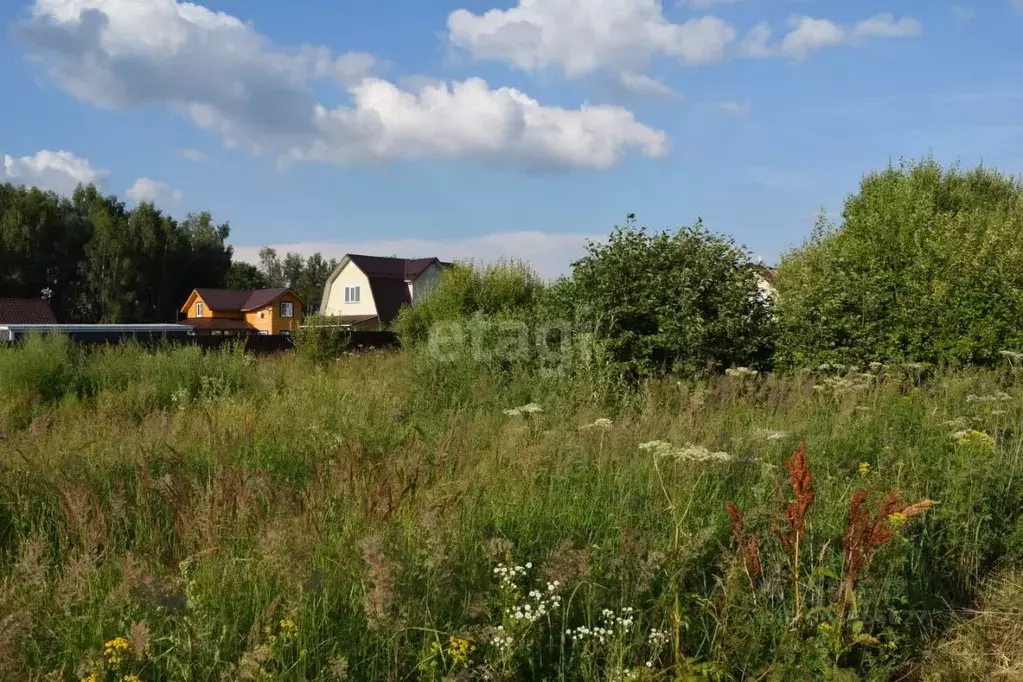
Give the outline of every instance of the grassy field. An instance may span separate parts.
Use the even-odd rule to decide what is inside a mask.
[[[239,680],[585,679],[594,680],[1021,679],[1019,567],[1023,565],[1023,386],[1011,368],[925,374],[915,367],[835,368],[780,376],[723,376],[708,383],[665,380],[608,395],[596,382],[481,372],[470,363],[437,364],[411,354],[364,354],[321,366],[296,357],[258,358],[188,348],[150,352],[128,346],[84,354],[66,343],[33,341],[25,349],[0,349],[0,680]]]

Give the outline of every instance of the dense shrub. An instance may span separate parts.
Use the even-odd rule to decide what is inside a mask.
[[[459,263],[442,273],[438,283],[414,306],[404,308],[394,324],[403,348],[412,348],[429,340],[431,331],[437,323],[469,320],[476,315],[491,319],[530,319],[543,290],[543,284],[538,275],[523,261],[505,260],[480,266],[469,263]]]
[[[337,358],[351,346],[352,335],[350,331],[340,325],[335,319],[313,316],[306,319],[305,323],[297,332],[295,338],[295,347],[298,354],[314,362],[325,362]]]
[[[559,298],[571,307],[570,315],[578,328],[592,330],[610,362],[630,376],[645,376],[664,372],[697,373],[709,368],[761,364],[769,357],[772,324],[767,303],[758,289],[747,251],[729,239],[705,230],[701,221],[672,233],[664,232],[651,234],[636,226],[632,215],[624,227],[617,227],[606,243],[590,243],[587,255],[573,265],[572,282],[560,284]]]
[[[944,170],[935,161],[928,159],[918,162],[904,162],[864,177],[859,192],[847,198],[840,227],[829,226],[823,215],[809,240],[784,258],[778,272],[779,359],[794,365],[882,360],[945,363],[988,363],[999,359],[999,350],[1017,350],[1023,342],[1023,187],[1018,179],[981,167],[966,172],[955,166]]]

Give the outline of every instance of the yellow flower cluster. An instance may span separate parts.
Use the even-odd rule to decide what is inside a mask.
[[[987,450],[994,452],[995,446],[995,439],[987,433],[973,429],[968,429],[951,434],[959,446],[965,446],[975,445]]]
[[[475,646],[471,644],[468,640],[453,636],[449,636],[449,652],[453,661],[458,664],[464,664],[468,662],[469,657],[475,650]]]
[[[902,528],[905,524],[907,520],[907,516],[900,512],[896,512],[887,517],[892,527],[897,530]]]
[[[292,641],[298,635],[298,626],[292,619],[287,618],[280,621],[279,625],[282,639],[285,641]]]
[[[864,461],[859,463],[858,469],[861,476],[866,476],[870,473],[871,469],[871,465],[869,463]]]
[[[141,678],[139,676],[132,674],[128,674],[121,677],[121,682],[141,682]]]
[[[108,665],[112,667],[117,667],[121,662],[124,656],[130,649],[130,644],[128,640],[122,637],[118,637],[105,643],[104,656]]]

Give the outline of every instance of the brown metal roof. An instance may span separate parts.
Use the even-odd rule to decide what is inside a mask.
[[[353,262],[369,277],[399,278],[405,280],[413,280],[419,277],[431,264],[436,263],[442,266],[450,265],[439,261],[437,257],[412,259],[372,256],[356,254],[348,254],[348,258]]]
[[[0,298],[0,324],[57,324],[57,320],[48,302],[42,299]]]
[[[286,293],[290,293],[298,298],[294,292],[287,288],[279,288],[248,290],[200,288],[195,290],[209,309],[215,311],[249,311],[264,307]]]

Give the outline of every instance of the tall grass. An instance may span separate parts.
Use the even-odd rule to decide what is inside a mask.
[[[0,352],[0,679],[107,679],[438,679],[456,674],[502,679],[817,679],[843,671],[875,680],[921,672],[926,647],[956,621],[956,610],[974,605],[983,582],[999,568],[1023,564],[1022,389],[1013,376],[991,371],[944,372],[926,379],[894,367],[862,375],[731,376],[699,383],[658,380],[610,402],[585,379],[538,379],[512,370],[499,377],[460,365],[435,367],[416,354],[364,354],[324,366],[298,357],[258,358],[188,349],[116,347],[88,353],[51,338]],[[869,508],[895,488],[906,503],[929,499],[939,504],[891,530],[855,583],[854,603],[841,598],[850,501],[869,489]],[[793,498],[787,461],[804,441],[814,496],[799,540],[797,580],[785,507]],[[749,571],[748,546],[756,538],[762,572]],[[743,535],[734,534],[725,501],[742,515]],[[541,411],[504,412],[533,402]]]

